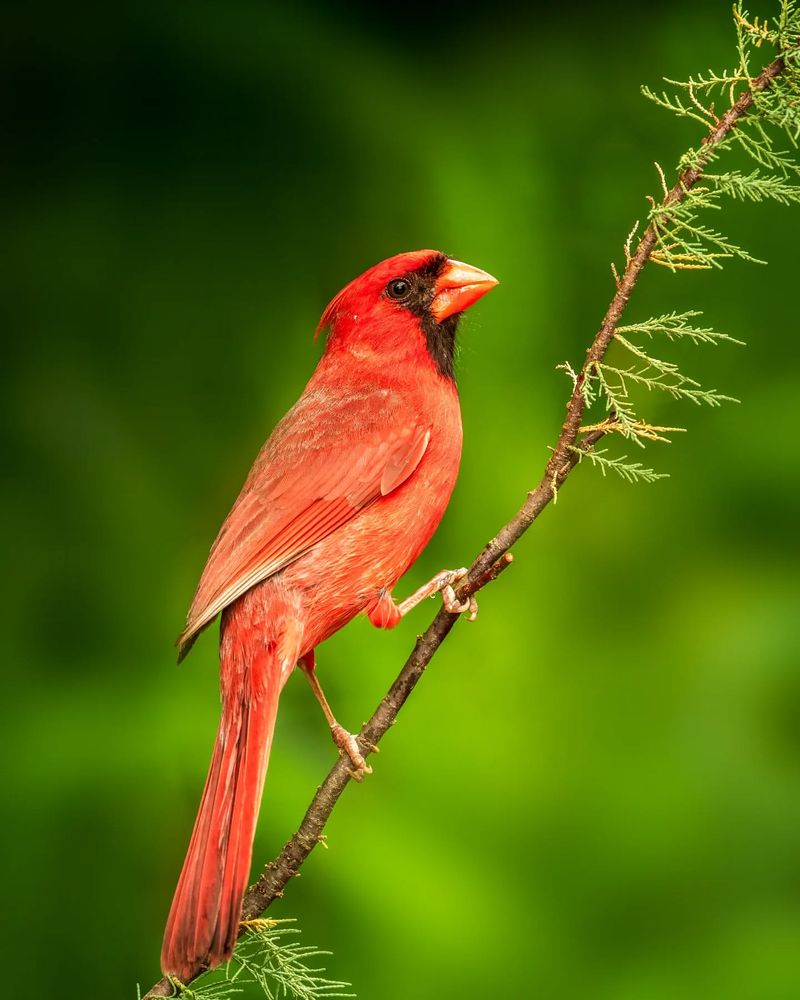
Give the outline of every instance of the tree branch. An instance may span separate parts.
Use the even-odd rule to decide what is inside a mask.
[[[489,541],[473,563],[456,596],[462,601],[496,579],[513,560],[509,551],[555,497],[578,462],[616,424],[614,413],[587,433],[580,431],[586,403],[582,388],[594,365],[603,360],[636,284],[658,241],[658,227],[653,221],[643,233],[632,255],[626,245],[627,267],[620,278],[615,274],[617,289],[599,329],[586,354],[583,366],[575,379],[564,422],[541,479],[514,517]],[[251,920],[262,914],[283,891],[322,837],[324,826],[351,777],[348,763],[340,757],[317,790],[298,829],[244,897],[242,920]],[[414,647],[392,686],[358,736],[367,755],[387,732],[441,644],[449,634],[459,616],[441,609]],[[681,203],[700,179],[713,154],[714,146],[724,140],[754,105],[754,92],[764,91],[787,69],[783,56],[770,63],[704,137],[701,153],[694,165],[684,170],[660,203],[661,209]],[[146,995],[143,1000],[174,995],[176,987],[164,977]]]

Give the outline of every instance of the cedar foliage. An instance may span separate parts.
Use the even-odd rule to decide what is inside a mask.
[[[705,220],[710,211],[719,211],[727,198],[758,203],[769,199],[784,205],[800,202],[800,167],[796,155],[800,133],[800,14],[798,0],[782,0],[778,16],[772,21],[751,18],[740,0],[733,8],[737,57],[736,68],[702,73],[683,81],[664,79],[672,89],[656,92],[644,85],[641,92],[658,106],[703,125],[705,137],[712,136],[720,121],[715,105],[734,106],[741,94],[752,88],[754,105],[723,138],[688,149],[675,165],[679,185],[686,171],[699,170],[699,179],[689,187],[681,187],[682,199],[677,202],[671,195],[664,170],[656,163],[662,198],[649,197],[650,207],[645,222],[645,231],[653,230],[657,242],[649,260],[674,272],[719,269],[731,257],[764,264]],[[626,359],[616,365],[603,361],[589,363],[579,375],[567,364],[562,366],[576,383],[579,378],[586,408],[605,409],[604,420],[580,428],[587,433],[602,427],[643,448],[647,442],[669,442],[669,435],[685,428],[654,425],[638,415],[639,400],[645,391],[712,407],[736,400],[715,389],[707,389],[650,348],[651,341],[682,339],[699,346],[741,342],[698,323],[699,310],[652,317],[615,329],[614,338]],[[587,458],[604,473],[611,471],[631,482],[652,482],[664,475],[622,456],[611,457],[606,449],[574,449],[580,460]],[[770,49],[784,59],[785,69],[765,90],[751,87]],[[736,148],[754,162],[751,170],[718,170],[717,163]],[[641,223],[636,223],[623,246],[626,265],[635,251],[631,248]],[[619,284],[616,267],[611,268]]]

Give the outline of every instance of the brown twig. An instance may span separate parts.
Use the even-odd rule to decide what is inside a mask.
[[[475,560],[456,595],[462,601],[494,580],[513,560],[509,551],[550,503],[580,460],[580,451],[587,452],[614,426],[614,414],[582,436],[581,425],[586,403],[582,387],[592,367],[603,360],[633,290],[658,241],[657,226],[652,222],[642,235],[633,254],[630,249],[635,229],[626,242],[626,266],[621,277],[615,273],[616,291],[575,382],[560,435],[539,482],[515,516],[487,544]],[[347,762],[340,758],[317,790],[298,829],[245,895],[241,920],[251,920],[262,914],[284,889],[322,838],[324,827],[352,775]],[[365,756],[378,744],[391,725],[459,616],[442,609],[417,642],[391,687],[359,735]],[[786,68],[782,56],[770,63],[703,138],[703,146],[710,152],[684,171],[660,203],[663,208],[680,203],[702,175],[715,145],[725,138],[754,104],[754,92],[766,90]],[[176,988],[164,977],[147,993],[144,999],[173,996]]]

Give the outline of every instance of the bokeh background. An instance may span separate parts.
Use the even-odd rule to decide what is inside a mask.
[[[84,11],[58,4],[6,15],[2,46],[3,543],[3,937],[9,949],[2,985],[7,995],[132,997],[156,978],[160,936],[209,758],[218,712],[215,637],[210,631],[179,669],[172,648],[209,545],[264,437],[301,390],[320,349],[310,337],[325,302],[365,266],[401,250],[432,245],[492,271],[503,284],[464,321],[460,370],[466,438],[462,477],[441,531],[400,590],[410,589],[442,566],[467,563],[536,482],[559,427],[569,383],[556,364],[580,361],[612,293],[609,265],[657,184],[654,159],[671,168],[698,132],[645,102],[637,86],[734,61],[729,5],[723,2],[537,6],[201,3],[141,4]],[[517,564],[484,595],[478,624],[458,626],[391,733],[369,781],[347,791],[328,828],[330,850],[316,852],[273,913],[298,917],[307,943],[333,950],[327,968],[364,998],[587,997],[603,1000],[800,997],[800,676],[798,672],[797,429],[797,209],[733,204],[713,221],[771,263],[765,268],[733,261],[721,274],[646,273],[629,308],[630,319],[691,307],[748,347],[660,348],[704,382],[743,401],[713,412],[646,398],[643,413],[691,432],[642,456],[671,478],[636,488],[583,467],[516,550]],[[294,679],[285,693],[254,857],[268,861],[295,827],[335,753],[304,681]],[[369,715],[433,610],[430,604],[390,635],[357,621],[320,651],[321,674],[341,720],[355,727]]]

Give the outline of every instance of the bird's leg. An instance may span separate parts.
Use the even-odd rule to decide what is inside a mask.
[[[359,748],[357,738],[338,723],[332,711],[316,676],[314,651],[312,650],[301,659],[298,664],[305,674],[316,698],[321,707],[330,728],[333,741],[341,753],[347,755],[356,770],[350,772],[356,780],[361,781],[364,775],[372,773],[372,769],[366,762]],[[377,752],[377,747],[365,743],[368,748]]]
[[[461,604],[455,598],[454,584],[467,575],[467,569],[461,568],[456,570],[443,570],[403,601],[399,603],[395,602],[388,591],[383,592],[375,606],[368,613],[371,624],[381,628],[393,628],[410,611],[427,598],[441,592],[444,607],[449,612],[455,614],[469,612],[467,620],[472,622],[477,618],[478,606],[474,594]]]

